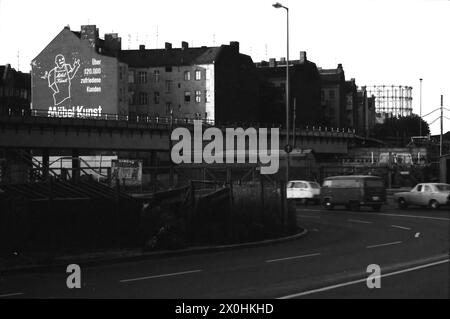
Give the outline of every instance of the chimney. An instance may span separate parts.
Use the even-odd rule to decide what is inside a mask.
[[[307,60],[307,56],[306,51],[300,51],[300,63],[302,64],[306,62]]]
[[[145,49],[145,45],[140,44],[142,45],[139,46],[139,50],[142,51],[146,50]]]
[[[167,50],[172,49],[172,44],[167,42],[165,42],[165,49]]]
[[[239,53],[240,47],[239,42],[235,41],[231,41],[230,43],[230,47],[234,48],[235,49],[237,53]]]
[[[182,41],[182,45],[181,43],[182,49],[186,49],[190,47],[189,46],[188,42]]]
[[[82,26],[81,27],[81,39],[89,41],[91,46],[94,47],[97,45],[99,38],[99,31],[96,27],[96,25],[84,25]]]
[[[275,58],[270,58],[269,61],[269,67],[276,67],[277,63],[276,65],[276,61]]]
[[[109,34],[105,34],[104,44],[105,49],[116,56],[117,56],[119,52],[121,49],[121,38],[117,36],[119,35],[116,33],[107,33]]]

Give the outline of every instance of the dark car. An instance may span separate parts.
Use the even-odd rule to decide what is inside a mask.
[[[332,209],[336,206],[342,205],[351,210],[358,211],[361,206],[367,206],[373,208],[373,210],[378,211],[381,209],[382,205],[386,203],[386,188],[383,179],[377,176],[365,175],[349,175],[347,176],[335,176],[326,178],[324,179],[321,191],[321,202],[324,207],[328,209]]]

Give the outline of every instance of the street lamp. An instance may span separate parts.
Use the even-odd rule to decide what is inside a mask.
[[[420,132],[419,136],[422,136],[422,80],[424,79],[420,78],[420,112],[419,117],[420,115],[419,124],[420,122],[419,131]]]
[[[286,155],[286,184],[289,180],[289,169],[290,163],[289,154],[291,150],[289,144],[289,101],[290,97],[289,92],[289,9],[278,2],[274,4],[273,3],[273,7],[278,9],[281,8],[286,9],[287,17],[287,42],[286,65],[286,149],[285,147]]]

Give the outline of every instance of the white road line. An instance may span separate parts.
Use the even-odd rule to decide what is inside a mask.
[[[126,282],[130,282],[144,280],[158,278],[174,276],[200,272],[203,270],[191,270],[193,271],[189,271],[173,273],[158,275],[153,276],[141,277],[137,278],[120,280],[120,282],[124,283]]]
[[[402,243],[402,241],[395,241],[397,242],[385,243],[386,244],[371,245],[366,247],[367,249],[379,247],[388,246]]]
[[[446,221],[450,221],[450,218],[431,217],[429,216],[419,216],[409,215],[395,214],[377,213],[364,212],[366,213],[364,214],[370,214],[382,216],[386,216],[403,217],[411,218],[426,219],[437,220]]]
[[[415,234],[415,238],[419,238],[420,234],[420,232],[418,232]]]
[[[312,290],[302,292],[285,296],[284,296],[277,299],[289,299],[303,296],[316,293],[330,290],[351,285],[359,283],[366,282],[367,278],[356,280],[343,283],[329,286]],[[380,275],[381,278],[388,277],[417,270],[431,267],[445,263],[449,263],[450,259],[440,261],[431,263],[419,266],[409,268]]]
[[[296,259],[304,258],[308,257],[317,256],[321,254],[319,253],[315,253],[311,254],[298,256],[295,256],[283,258],[278,259],[266,260],[266,263],[268,263],[282,261]]]
[[[407,227],[395,225],[391,225],[391,227],[396,228],[402,229],[405,230],[410,230],[412,229]]]
[[[346,220],[349,222],[360,223],[367,224],[371,224],[374,222],[363,221],[361,220],[351,219]]]
[[[0,298],[12,297],[15,296],[24,295],[24,293],[12,293],[8,294],[4,294],[0,295]]]

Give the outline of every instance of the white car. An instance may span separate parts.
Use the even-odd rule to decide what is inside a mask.
[[[394,196],[400,208],[407,208],[408,205],[413,205],[429,207],[433,209],[436,209],[444,205],[450,205],[450,185],[443,183],[420,183],[415,186],[411,191],[407,192],[403,192],[395,193]]]
[[[321,189],[319,184],[315,182],[311,181],[299,180],[294,180],[287,183],[287,199],[291,199],[300,200],[303,204],[307,204],[308,201],[312,201],[317,204],[320,202],[320,191]]]

